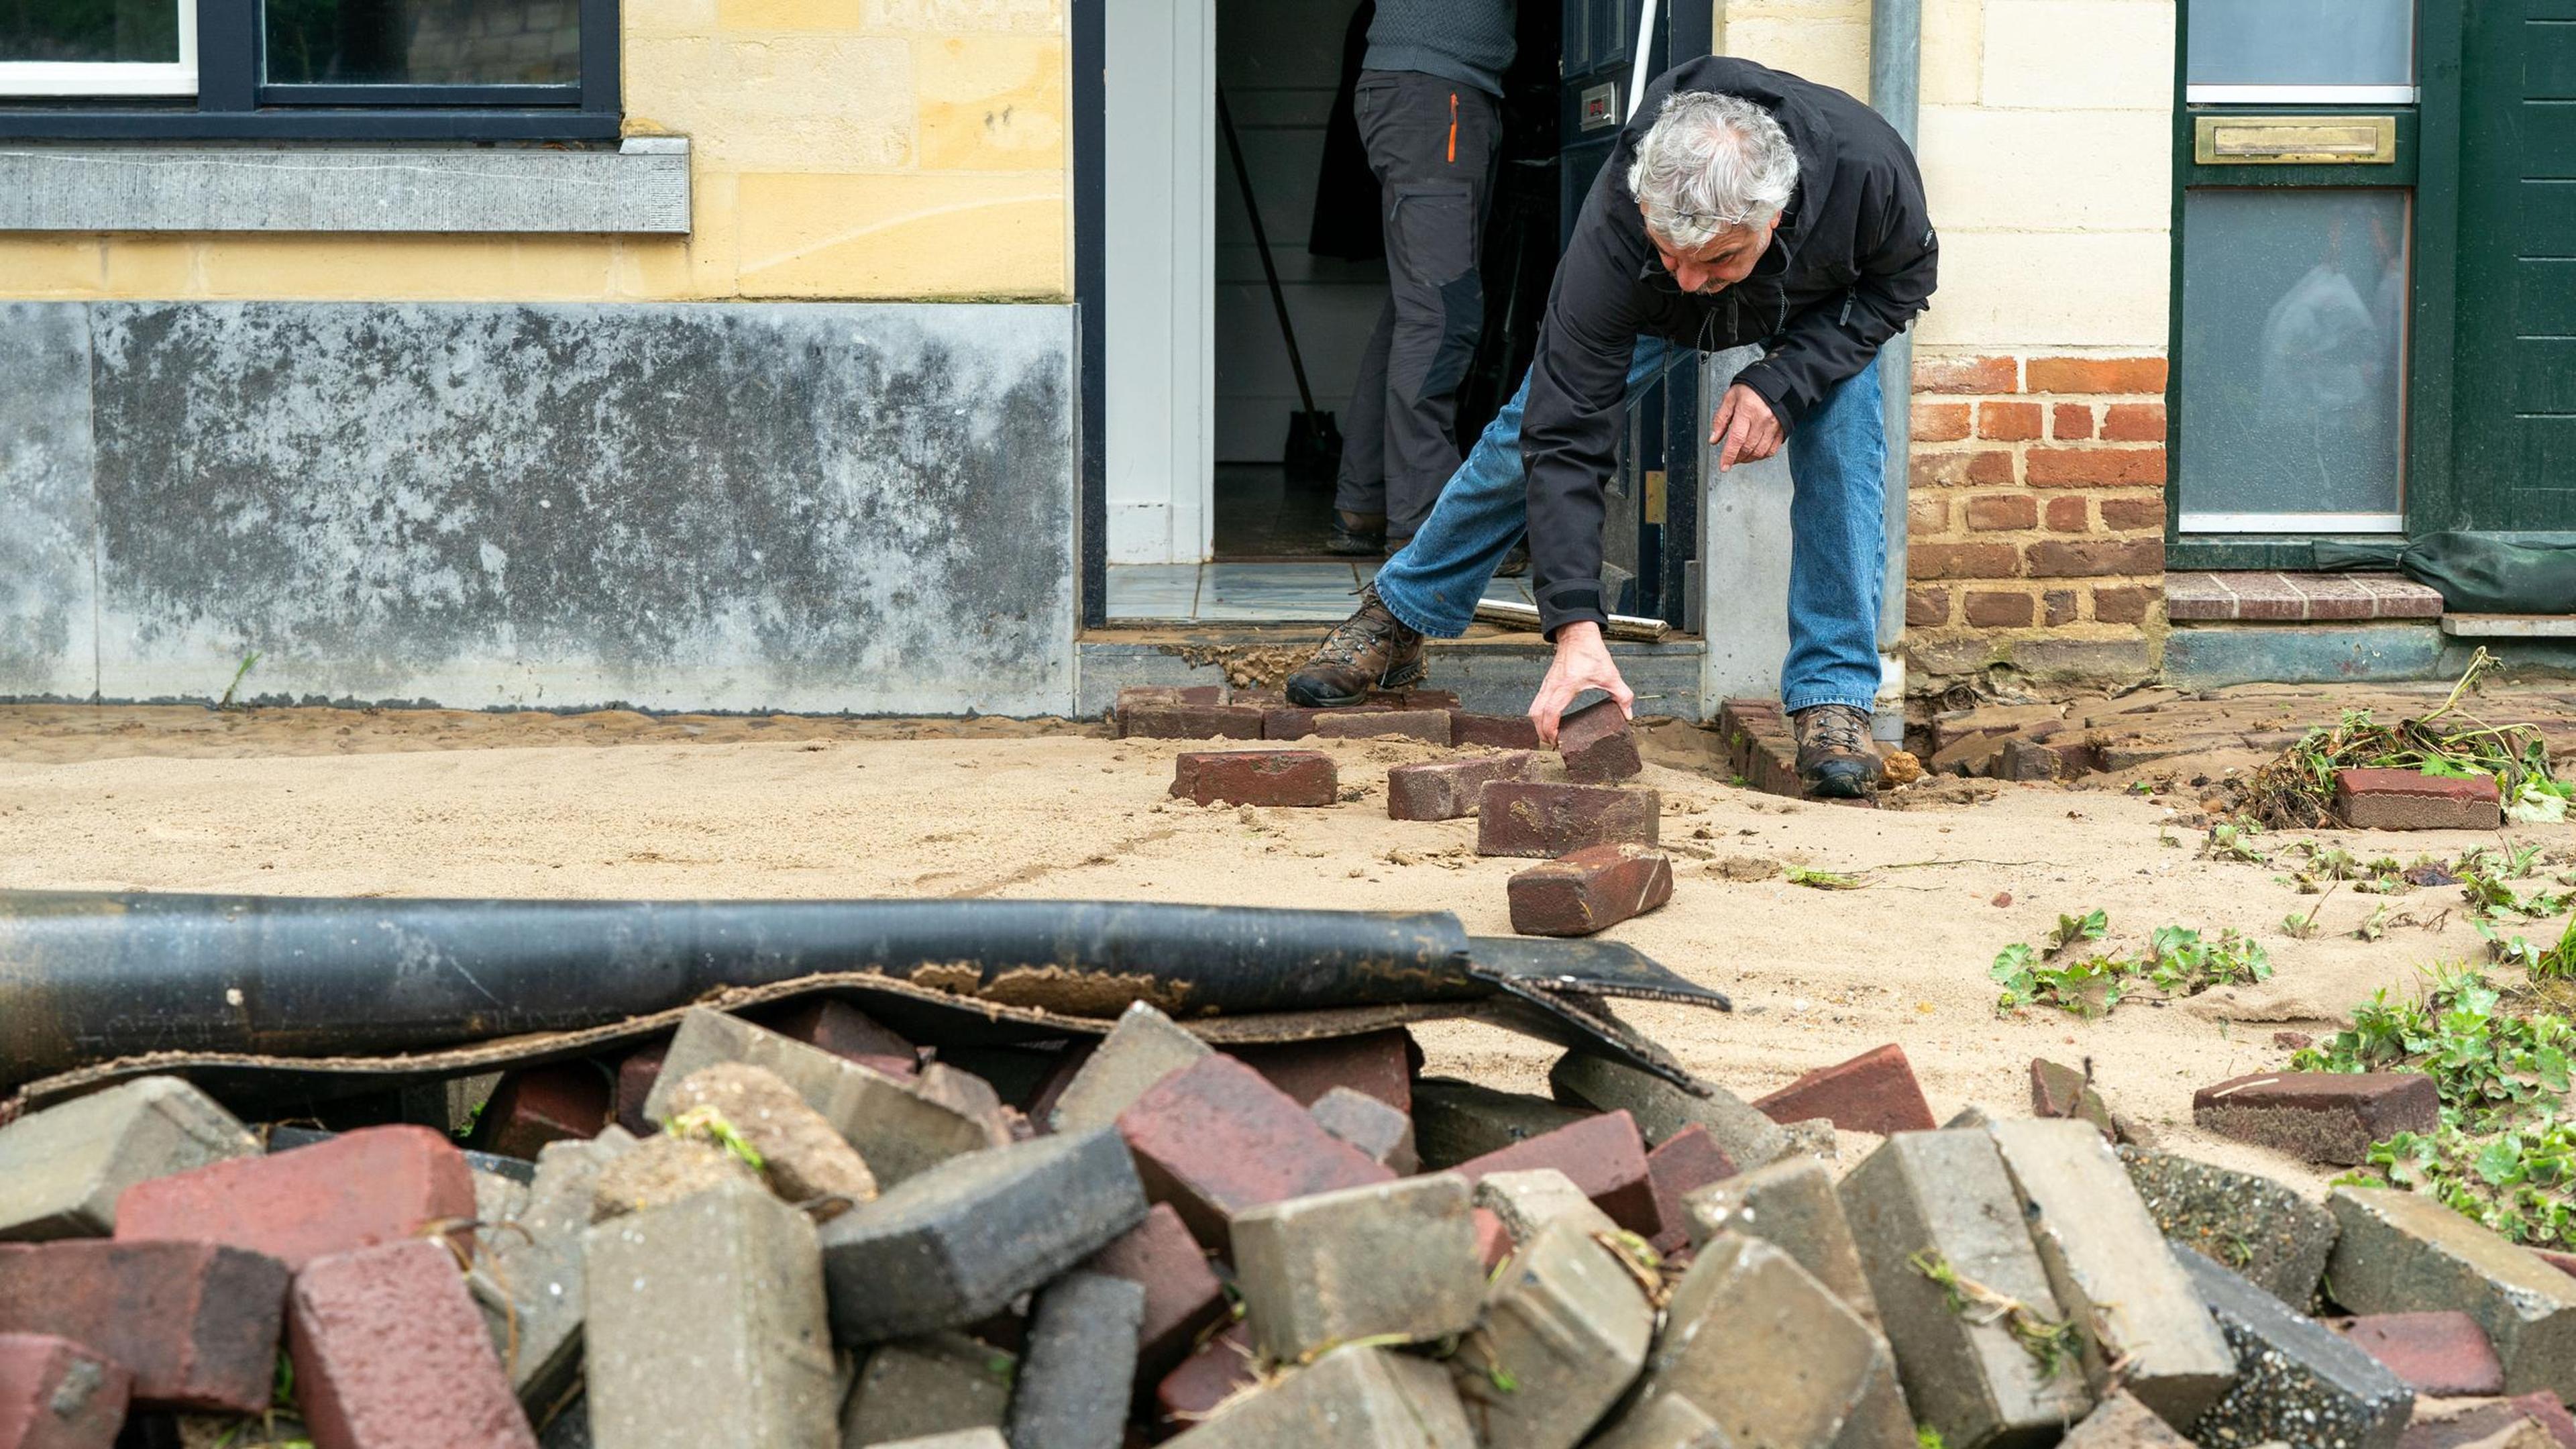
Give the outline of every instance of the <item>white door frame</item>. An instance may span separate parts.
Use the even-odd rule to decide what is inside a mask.
[[[1215,0],[1106,0],[1104,20],[1104,384],[1108,562],[1119,563],[1198,563],[1211,556],[1213,524],[1214,99]]]

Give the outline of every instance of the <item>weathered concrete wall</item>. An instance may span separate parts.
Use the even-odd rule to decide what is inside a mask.
[[[214,697],[251,652],[244,697],[433,701],[444,705],[1037,714],[1073,707],[1074,530],[1070,309],[1056,307],[872,305],[584,307],[264,304],[19,305],[1,309],[0,566],[31,581],[0,589],[0,694]]]

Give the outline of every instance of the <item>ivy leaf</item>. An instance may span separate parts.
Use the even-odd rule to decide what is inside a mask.
[[[2481,1179],[2493,1186],[2503,1186],[2521,1179],[2523,1173],[2523,1147],[2518,1134],[2508,1133],[2489,1143],[2475,1160],[2475,1170]]]

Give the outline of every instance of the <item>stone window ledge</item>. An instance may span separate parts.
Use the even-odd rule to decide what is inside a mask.
[[[614,233],[685,234],[692,229],[688,139],[682,137],[634,137],[613,147],[428,144],[414,147],[230,146],[197,143],[0,145],[0,232]]]

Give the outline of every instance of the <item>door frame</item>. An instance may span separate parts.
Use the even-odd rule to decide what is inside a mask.
[[[2458,7],[2443,0],[2417,0],[2414,104],[2193,103],[2188,99],[2189,0],[2177,0],[2169,271],[2165,564],[2167,570],[2305,570],[2313,567],[2314,532],[2189,535],[2181,531],[2181,446],[2188,420],[2181,386],[2188,360],[2183,327],[2185,202],[2193,187],[2346,187],[2408,190],[2410,236],[2401,493],[2402,533],[2374,536],[2398,541],[2445,527],[2457,514],[2452,403],[2456,333],[2457,238],[2460,179],[2462,22]],[[2196,162],[2193,124],[2199,116],[2293,112],[2314,115],[2397,115],[2397,148],[2394,163],[2365,170],[2348,165],[2207,166]]]

